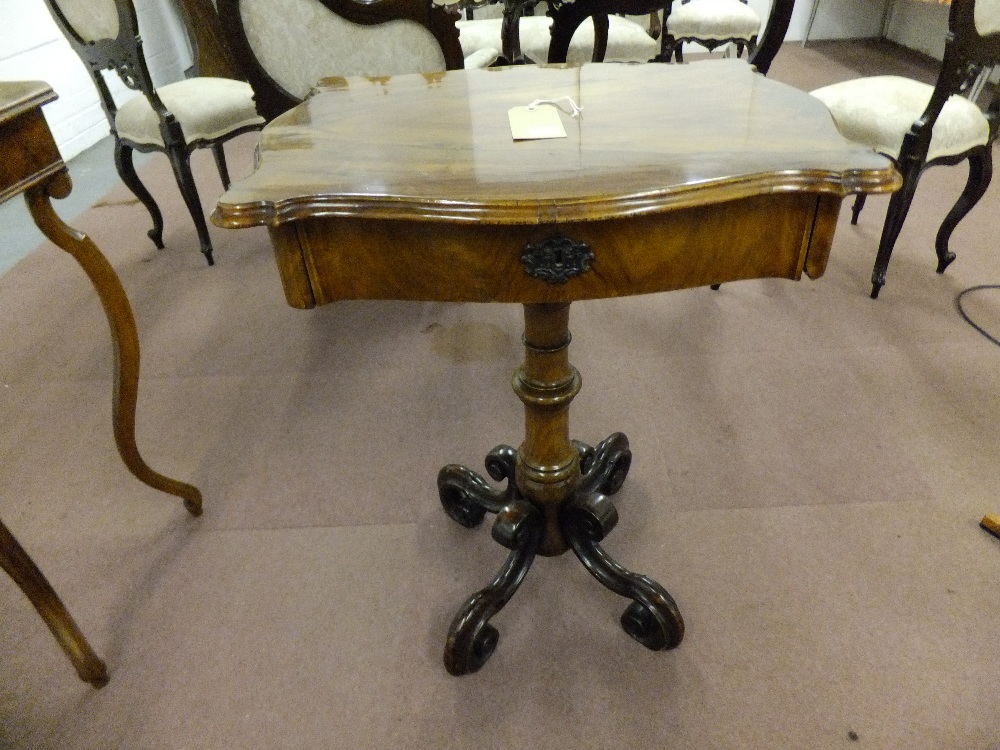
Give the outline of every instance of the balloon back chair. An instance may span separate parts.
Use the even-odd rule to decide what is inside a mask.
[[[211,147],[224,188],[228,188],[229,180],[223,147],[224,142],[240,134],[260,128],[264,122],[255,109],[252,89],[245,83],[224,78],[194,77],[154,88],[144,55],[133,0],[44,0],[53,17],[74,50],[85,64],[96,87],[114,139],[115,165],[122,180],[147,209],[153,221],[153,227],[148,234],[158,248],[162,248],[163,219],[157,204],[139,179],[133,164],[133,151],[165,153],[169,159],[178,186],[197,229],[201,250],[210,265],[214,263],[211,241],[190,165],[190,155],[196,148]],[[118,106],[105,80],[103,70],[114,70],[127,87],[140,93]]]
[[[479,49],[466,58],[462,50],[456,25],[459,11],[423,0],[217,0],[220,19],[233,54],[255,91],[260,110],[269,121],[305,99],[316,82],[325,77],[358,75],[379,76],[490,66],[499,56],[498,48]]]
[[[745,51],[752,55],[755,50],[762,23],[758,15],[745,0],[666,0],[659,61],[670,62],[672,58],[678,62],[683,62],[682,45],[686,42],[695,42],[711,51],[721,46],[734,44],[739,57]]]
[[[944,57],[936,83],[932,85],[897,76],[877,76],[846,81],[813,91],[829,108],[842,134],[894,159],[903,179],[902,188],[890,198],[873,272],[871,297],[875,300],[884,284],[889,261],[923,171],[931,166],[970,163],[966,187],[942,223],[936,235],[937,272],[942,274],[955,257],[948,244],[954,229],[986,192],[992,177],[992,148],[1000,120],[1000,92],[995,93],[984,112],[976,103],[960,95],[972,86],[982,71],[1000,63],[1000,2],[996,0],[952,0]],[[856,224],[864,203],[863,195],[853,205],[852,222]]]

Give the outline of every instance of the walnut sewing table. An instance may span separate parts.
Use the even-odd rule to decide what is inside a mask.
[[[98,248],[87,236],[65,225],[53,209],[50,198],[66,198],[73,186],[41,108],[57,96],[44,81],[15,82],[1,81],[0,86],[0,204],[23,192],[34,222],[50,241],[73,256],[93,283],[109,322],[115,359],[112,416],[114,437],[120,454],[128,469],[145,484],[184,499],[185,507],[194,515],[201,514],[202,498],[197,488],[161,475],[147,465],[138,450],[135,437],[135,412],[138,392],[139,344],[132,309],[116,273]],[[106,667],[93,650],[49,583],[7,527],[0,521],[0,567],[12,577],[38,611],[73,664],[80,678],[100,688],[108,682]]]
[[[220,227],[268,226],[287,300],[293,307],[310,308],[348,298],[522,303],[524,310],[525,362],[513,375],[514,390],[524,404],[526,431],[519,449],[501,444],[485,459],[488,472],[503,488],[462,466],[445,466],[437,477],[441,500],[450,517],[471,528],[488,512],[497,514],[491,534],[512,552],[493,582],[469,598],[452,622],[446,641],[444,664],[453,675],[474,672],[490,657],[499,636],[488,620],[508,602],[537,554],[555,556],[571,548],[602,585],[632,600],[621,620],[629,635],[653,650],[673,648],[682,640],[684,623],[671,596],[651,578],[630,572],[610,558],[599,544],[618,519],[610,497],[620,489],[632,460],[626,437],[616,432],[594,448],[569,439],[568,409],[582,381],[568,359],[571,302],[715,285],[740,279],[820,277],[825,270],[841,201],[847,194],[889,192],[900,182],[889,160],[841,138],[823,104],[800,91],[767,79],[740,60],[715,60],[685,65],[524,66],[380,78],[326,79],[310,99],[270,123],[262,132],[255,172],[223,195],[212,218]],[[582,118],[563,117],[567,138],[514,142],[508,127],[508,108],[569,95],[582,107]]]

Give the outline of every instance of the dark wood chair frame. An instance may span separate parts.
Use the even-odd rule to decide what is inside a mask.
[[[553,19],[547,63],[566,63],[570,42],[577,29],[587,18],[591,18],[594,25],[595,37],[594,46],[591,58],[593,62],[603,62],[607,51],[609,28],[609,14],[632,15],[643,15],[656,12],[662,4],[662,0],[579,0],[569,3],[550,0],[546,12]]]
[[[887,268],[896,242],[909,210],[920,178],[924,171],[933,166],[958,164],[965,160],[969,161],[969,176],[964,190],[945,218],[936,235],[937,273],[943,273],[956,256],[948,247],[954,229],[984,195],[991,181],[993,172],[992,149],[1000,124],[1000,88],[996,89],[984,113],[989,123],[989,137],[987,143],[961,154],[927,160],[934,126],[948,98],[969,89],[983,71],[1000,63],[1000,32],[984,37],[977,32],[974,20],[975,0],[953,0],[949,14],[949,28],[942,65],[930,100],[923,113],[905,136],[899,154],[885,154],[894,160],[903,178],[902,188],[891,196],[873,271],[871,298],[876,299],[886,280]],[[852,207],[852,224],[856,224],[865,202],[860,194]]]
[[[762,32],[758,37],[756,47],[749,55],[749,61],[761,74],[766,75],[776,55],[784,41],[794,8],[795,0],[772,0],[769,13]]]
[[[561,0],[548,0],[546,14],[554,20],[550,32],[552,36],[546,61],[550,63],[565,63],[568,55],[568,48],[574,32],[583,21],[590,17],[594,25],[595,37],[591,62],[603,62],[607,51],[609,28],[608,13],[625,14],[625,10],[615,9],[607,12],[602,3],[598,10],[587,0],[578,8],[572,8],[572,3],[567,4]],[[535,8],[543,0],[502,0],[504,6],[502,26],[502,57],[499,64],[533,64],[537,62],[523,54],[520,45],[519,27],[521,18],[534,15]],[[658,18],[657,14],[649,9],[656,7],[661,0],[630,0],[629,7],[642,7],[636,14],[650,13],[651,18]],[[615,4],[617,9],[623,5],[620,1]]]
[[[369,2],[354,0],[319,0],[331,12],[353,23],[371,26],[402,19],[416,22],[430,31],[441,47],[447,70],[464,69],[464,58],[456,25],[460,13],[455,9],[434,5],[428,0],[373,0]],[[243,26],[240,0],[217,0],[219,17],[236,62],[254,90],[259,112],[269,121],[299,103],[301,99],[286,90],[264,68],[251,48]],[[335,75],[339,72],[331,70],[330,75]]]
[[[44,0],[58,26],[87,68],[99,94],[100,101],[115,140],[114,155],[116,169],[124,183],[149,211],[154,227],[147,233],[158,249],[163,249],[163,218],[158,206],[137,175],[133,161],[133,151],[166,153],[179,188],[197,230],[201,250],[210,266],[214,264],[211,240],[190,164],[190,155],[196,148],[211,148],[223,186],[227,190],[230,182],[223,146],[224,142],[246,132],[259,129],[262,125],[252,125],[231,131],[216,139],[186,140],[180,123],[159,97],[152,81],[144,55],[136,12],[132,0],[115,0],[118,12],[119,27],[117,38],[85,41],[70,24],[59,6],[59,0]],[[141,92],[158,116],[160,132],[164,146],[133,142],[120,136],[116,130],[115,119],[118,108],[103,75],[103,70],[114,70],[128,88]]]

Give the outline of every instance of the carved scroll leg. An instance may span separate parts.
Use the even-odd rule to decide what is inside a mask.
[[[66,225],[53,210],[49,196],[64,197],[69,191],[69,177],[63,173],[45,186],[37,186],[26,191],[25,198],[34,221],[48,239],[74,257],[93,283],[110,325],[114,355],[113,420],[115,441],[126,467],[141,481],[154,488],[182,498],[188,511],[196,516],[202,513],[202,495],[194,486],[161,475],[148,466],[140,455],[135,438],[135,415],[140,361],[138,335],[129,301],[113,268],[96,246],[86,235]]]
[[[109,679],[105,664],[99,659],[43,574],[4,524],[0,520],[0,568],[7,572],[24,593],[41,616],[72,663],[81,679],[99,688],[107,684]]]
[[[600,583],[613,592],[633,600],[621,617],[622,627],[630,636],[651,650],[665,650],[674,648],[680,644],[684,633],[684,623],[676,603],[665,589],[649,577],[631,572],[614,561],[598,544],[617,523],[617,512],[609,497],[599,494],[592,494],[569,503],[563,511],[563,527],[567,540],[575,553],[587,569]]]
[[[438,476],[438,487],[441,503],[450,518],[466,528],[475,528],[481,523],[487,512],[498,513],[514,496],[513,487],[509,485],[506,490],[495,489],[479,474],[461,465],[451,464],[441,469]],[[512,478],[515,470],[516,450],[510,446],[500,445],[492,450],[485,460],[487,470],[491,477],[499,481]]]
[[[617,525],[618,513],[610,497],[620,489],[631,465],[631,454],[626,436],[616,432],[591,451],[584,444],[577,444],[584,473],[580,494],[562,509],[561,520],[564,535],[577,556],[592,575],[609,590],[633,600],[621,617],[622,626],[630,636],[652,650],[674,649],[683,639],[684,624],[677,605],[665,589],[649,577],[631,572],[614,561],[598,544]]]
[[[579,496],[591,494],[596,492],[605,495],[614,495],[619,491],[625,480],[631,465],[632,456],[627,438],[623,433],[617,432],[600,442],[594,449],[579,441],[572,441],[580,456],[580,468],[583,476],[579,490]]]
[[[498,631],[488,621],[504,607],[519,587],[532,563],[541,542],[544,528],[541,513],[527,501],[515,500],[503,508],[497,516],[492,532],[495,540],[512,550],[502,569],[490,584],[469,598],[455,616],[449,629],[444,654],[444,664],[450,674],[458,676],[477,672],[491,656],[499,640]]]

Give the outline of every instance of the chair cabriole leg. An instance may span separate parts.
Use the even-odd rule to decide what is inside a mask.
[[[211,148],[213,155],[222,184],[224,190],[228,190],[230,186],[230,177],[225,155],[224,146],[223,142],[215,142]]]
[[[133,149],[116,138],[114,152],[114,157],[116,169],[123,182],[148,210],[153,222],[153,228],[146,233],[158,249],[164,249],[162,237],[164,225],[162,215],[154,199],[140,180],[134,167],[133,156]]]
[[[956,256],[948,248],[951,235],[961,220],[965,217],[984,195],[990,184],[993,170],[992,159],[992,150],[988,145],[969,154],[969,173],[967,182],[963,192],[944,220],[936,236],[935,245],[938,260],[937,273],[943,273]]]
[[[851,225],[857,225],[861,213],[864,207],[867,197],[867,193],[858,193],[856,196],[851,209]]]
[[[921,165],[915,161],[906,165],[901,163],[900,168],[903,173],[903,183],[900,189],[891,196],[872,276],[872,284],[871,299],[877,299],[881,289],[885,284],[887,268],[897,239],[904,223],[914,196],[921,172]]]
[[[196,228],[199,239],[201,251],[204,254],[209,266],[214,265],[213,252],[211,240],[190,165],[190,155],[183,146],[176,146],[168,149],[168,155],[180,191]]]

